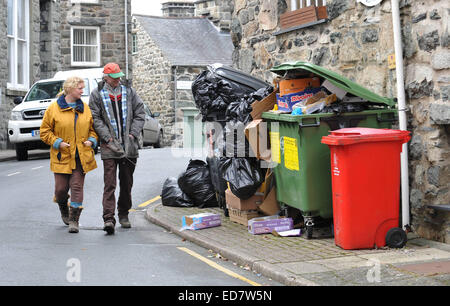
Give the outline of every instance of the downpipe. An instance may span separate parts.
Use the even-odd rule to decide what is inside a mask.
[[[398,112],[399,116],[399,124],[400,130],[407,130],[407,122],[406,113],[407,109],[406,104],[404,82],[404,69],[402,45],[401,34],[400,19],[399,0],[391,0],[391,3],[393,26],[395,57],[396,67],[397,89]],[[402,215],[402,227],[407,233],[410,229],[410,216],[409,193],[408,161],[408,150],[407,143],[402,145],[401,162],[401,181]]]

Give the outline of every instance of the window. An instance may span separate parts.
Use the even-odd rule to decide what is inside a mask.
[[[7,5],[7,29],[8,51],[8,76],[7,87],[12,89],[27,90],[29,86],[29,0],[8,0]]]
[[[99,27],[71,27],[71,62],[72,66],[100,66],[100,34]]]
[[[288,11],[280,16],[281,30],[278,34],[284,33],[288,31],[310,26],[321,23],[325,22],[327,18],[326,0],[289,0],[288,3]]]
[[[138,52],[137,35],[138,34],[134,33],[132,35],[132,54],[134,54]]]

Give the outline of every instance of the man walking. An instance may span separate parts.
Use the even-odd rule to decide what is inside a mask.
[[[91,92],[89,104],[93,115],[94,128],[100,139],[101,159],[103,160],[104,172],[103,210],[104,230],[109,234],[114,234],[115,224],[115,193],[118,167],[119,171],[119,177],[120,191],[117,203],[119,222],[123,228],[130,228],[131,224],[128,218],[128,213],[132,205],[131,191],[133,183],[133,176],[138,156],[138,139],[144,126],[145,118],[144,105],[134,89],[120,83],[120,79],[124,74],[117,63],[108,63],[103,70],[104,76],[98,87]]]

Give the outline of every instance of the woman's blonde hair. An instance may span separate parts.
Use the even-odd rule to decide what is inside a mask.
[[[73,89],[77,88],[80,83],[84,83],[84,81],[82,78],[75,76],[71,77],[70,77],[64,82],[63,87],[60,93],[58,93],[57,97],[59,97],[64,94],[65,95],[66,95]]]

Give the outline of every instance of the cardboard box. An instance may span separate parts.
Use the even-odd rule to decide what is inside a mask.
[[[320,80],[317,76],[313,78],[289,79],[290,80],[280,80],[279,83],[280,95],[281,97],[285,95],[299,92],[303,91],[307,88],[313,87],[312,88],[320,87]]]
[[[273,231],[280,232],[290,230],[293,228],[293,222],[292,218],[287,218],[276,215],[261,217],[252,219],[248,221],[248,231],[252,234],[256,235],[257,234],[261,234],[270,233]]]
[[[205,228],[220,226],[221,224],[221,218],[220,214],[208,213],[202,213],[198,214],[192,215],[182,217],[182,229],[186,229],[197,230]]]
[[[244,129],[245,135],[249,143],[251,149],[257,159],[263,159],[261,160],[271,161],[271,157],[270,142],[268,137],[268,133],[267,122],[263,122],[262,119],[257,119],[250,122]]]
[[[321,86],[317,88],[310,88],[300,92],[282,95],[281,97],[278,93],[276,96],[277,100],[278,110],[283,111],[287,111],[292,112],[292,107],[296,104],[308,99],[309,98],[313,96],[321,90]]]
[[[241,224],[245,226],[248,226],[248,221],[254,218],[263,216],[257,211],[255,210],[248,210],[248,211],[231,208],[228,209],[229,213],[229,217],[231,221]]]
[[[263,193],[257,193],[248,199],[244,200],[241,199],[236,196],[232,193],[230,189],[225,190],[225,198],[227,206],[227,207],[241,210],[245,211],[246,210],[256,210],[260,204],[262,204],[264,197]]]
[[[266,112],[273,109],[274,105],[277,103],[276,98],[276,94],[277,90],[274,90],[272,93],[260,101],[256,101],[252,103],[252,112],[250,113],[253,120],[257,119],[261,119],[262,112]]]
[[[274,186],[270,191],[267,196],[264,200],[261,205],[258,206],[258,210],[268,216],[277,214],[280,210],[280,207],[278,202],[276,198],[276,189]]]

